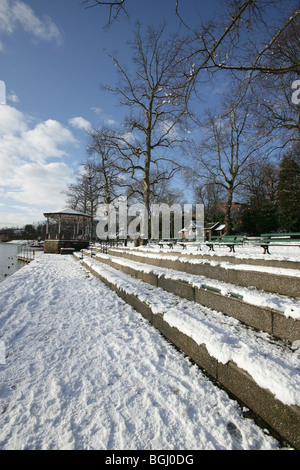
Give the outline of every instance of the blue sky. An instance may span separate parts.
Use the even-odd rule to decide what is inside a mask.
[[[84,161],[87,138],[85,130],[92,126],[120,122],[123,112],[111,95],[100,90],[100,83],[117,83],[114,66],[104,51],[117,52],[122,61],[130,63],[131,51],[127,41],[131,38],[135,20],[139,18],[143,24],[160,24],[164,18],[173,33],[179,24],[175,14],[175,0],[127,0],[131,23],[124,17],[105,32],[104,27],[107,17],[107,11],[97,8],[86,9],[79,0],[0,0],[0,80],[6,84],[6,104],[0,104],[0,226],[21,226],[25,224],[44,220],[43,212],[65,208],[65,197],[63,192],[74,179],[80,163]],[[184,0],[183,18],[188,22],[194,22],[198,9],[203,15],[218,10],[218,0],[211,1],[208,8],[206,0]]]

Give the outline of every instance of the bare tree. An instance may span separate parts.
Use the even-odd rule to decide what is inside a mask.
[[[194,194],[196,203],[200,203],[204,205],[204,210],[205,218],[206,222],[214,222],[221,221],[220,218],[222,214],[218,206],[223,199],[223,188],[208,178],[204,178],[200,181],[198,179],[194,188]]]
[[[282,62],[278,63],[272,63],[266,60],[268,53],[291,24],[295,22],[299,16],[299,1],[289,0],[284,2],[280,0],[274,1],[257,0],[235,1],[227,1],[228,7],[227,14],[231,20],[227,24],[223,35],[219,35],[220,26],[211,23],[202,30],[202,34],[200,38],[201,46],[200,51],[202,55],[205,50],[205,56],[208,60],[207,66],[214,69],[229,70],[239,72],[254,72],[284,74],[291,71],[297,72],[299,64]]]
[[[103,6],[107,8],[109,12],[107,24],[108,26],[116,20],[121,13],[123,13],[127,16],[128,16],[126,8],[126,0],[109,0],[105,1],[99,0],[84,0],[82,3],[88,8],[90,8],[98,6]]]
[[[241,224],[241,229],[251,235],[259,235],[262,233],[277,231],[279,227],[278,206],[277,202],[278,190],[278,163],[264,158],[258,162],[254,159],[249,165],[246,171],[243,187],[243,198],[244,206],[240,216]]]
[[[203,69],[217,70],[228,70],[236,72],[254,72],[284,74],[291,71],[297,73],[300,64],[273,64],[265,60],[268,53],[284,32],[300,16],[299,0],[224,0],[220,5],[220,17],[207,20],[194,31],[194,49],[191,53],[197,61],[193,74],[195,79]],[[98,6],[108,8],[109,12],[109,24],[118,17],[121,12],[128,14],[126,8],[129,0],[86,0],[82,3],[90,7]],[[177,15],[181,23],[185,25],[189,31],[193,30],[183,19],[183,15],[179,12],[180,6],[184,13],[185,4],[180,0],[174,0],[173,12]]]
[[[281,230],[298,232],[300,229],[300,146],[298,141],[284,155],[280,163],[278,175],[278,196],[279,216],[280,226]]]
[[[183,192],[177,188],[173,188],[171,184],[173,180],[166,178],[165,174],[160,174],[156,171],[151,171],[149,176],[150,196],[150,204],[161,204],[165,203],[171,206],[172,204],[179,203],[183,201]],[[127,187],[126,196],[130,199],[136,203],[140,203],[143,199],[143,181],[140,179],[131,182]]]
[[[95,179],[95,175],[90,165],[83,164],[79,170],[76,177],[76,181],[69,186],[65,193],[67,197],[66,201],[69,207],[73,209],[81,211],[87,213],[91,216],[95,212],[98,202],[97,184]]]
[[[88,214],[92,217],[90,229],[91,237],[93,237],[93,219],[96,213],[99,202],[99,193],[97,176],[92,166],[87,163],[87,164],[82,165],[77,175],[75,183],[71,184],[65,192],[67,205],[71,208]]]
[[[83,0],[82,4],[87,6],[85,8],[101,7],[105,7],[108,11],[108,15],[107,26],[109,26],[116,20],[117,20],[122,13],[129,18],[129,14],[127,8],[128,0]],[[179,12],[180,0],[174,0],[175,13],[183,24],[185,24]]]
[[[231,73],[234,80],[241,80],[245,95],[250,86],[257,96],[257,110],[260,115],[260,125],[268,126],[269,130],[281,136],[289,137],[284,141],[299,140],[300,107],[291,102],[292,93],[291,84],[299,78],[300,69],[298,33],[299,29],[300,7],[299,0],[220,0],[218,15],[201,23],[201,17],[197,28],[190,25],[183,19],[186,6],[182,0],[174,0],[173,7],[169,11],[176,14],[181,24],[186,26],[189,36],[184,56],[193,62],[193,66],[187,71],[189,81],[186,96],[187,102],[192,95],[193,91],[199,91],[198,81],[202,82],[205,76],[219,72]],[[127,12],[126,8],[130,4],[129,0],[116,1],[88,0],[83,2],[90,7],[100,6],[110,9],[109,22],[113,21],[122,12]],[[257,92],[263,90],[263,95]],[[264,115],[268,118],[262,119]]]
[[[138,24],[132,45],[134,51],[133,60],[135,67],[135,73],[129,73],[116,57],[111,57],[118,71],[120,79],[117,87],[105,87],[119,98],[120,104],[129,110],[122,129],[117,136],[111,137],[111,143],[122,160],[124,169],[130,176],[133,182],[142,181],[143,185],[142,194],[144,207],[149,215],[151,189],[159,181],[170,180],[181,167],[181,162],[175,159],[175,148],[184,141],[179,130],[180,124],[184,119],[186,112],[185,92],[186,80],[182,65],[186,65],[181,56],[182,41],[175,36],[167,41],[163,41],[164,26],[157,30],[149,27],[146,34],[143,38]],[[155,178],[151,181],[150,173],[155,174]]]
[[[102,128],[100,129],[95,129],[89,133],[89,140],[87,148],[88,157],[88,165],[92,168],[97,180],[97,192],[99,201],[109,204],[111,203],[121,195],[126,184],[124,177],[124,169],[120,163],[120,159],[112,143],[115,135],[113,130],[108,128]]]
[[[231,98],[225,105],[223,114],[213,114],[211,110],[206,111],[206,118],[202,124],[202,129],[205,136],[202,140],[195,158],[199,177],[207,180],[221,187],[227,195],[225,217],[225,233],[229,235],[231,228],[231,212],[234,193],[240,188],[244,181],[244,174],[252,158],[260,159],[262,156],[262,150],[269,141],[269,137],[259,131],[253,126],[251,106],[245,103],[241,104],[237,107],[233,105]]]
[[[277,135],[278,139],[283,147],[289,142],[300,140],[300,106],[292,102],[292,84],[296,79],[300,79],[300,57],[299,38],[300,20],[297,18],[274,43],[266,56],[266,63],[276,66],[285,64],[287,68],[290,65],[298,69],[297,73],[292,72],[283,74],[267,74],[257,77],[252,81],[251,86],[255,99],[256,106],[257,124],[259,127],[263,127],[270,132]]]

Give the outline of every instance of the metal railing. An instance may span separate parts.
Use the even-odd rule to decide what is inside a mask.
[[[18,248],[18,253],[17,257],[19,261],[29,262],[34,260],[35,256],[35,249],[29,246],[25,245],[19,245]]]

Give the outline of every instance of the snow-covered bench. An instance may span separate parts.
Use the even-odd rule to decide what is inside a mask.
[[[230,236],[221,236],[213,237],[208,242],[207,240],[205,244],[209,247],[210,251],[214,251],[214,246],[217,245],[222,246],[224,245],[229,247],[230,248],[230,252],[235,252],[235,246],[238,245],[243,245],[244,241],[244,237],[242,236],[237,235],[234,235]]]
[[[263,234],[259,237],[247,237],[245,241],[251,245],[260,246],[264,249],[263,254],[270,254],[269,247],[272,246],[289,246],[296,245],[294,246],[300,245],[300,232],[288,232],[286,233],[275,233]]]

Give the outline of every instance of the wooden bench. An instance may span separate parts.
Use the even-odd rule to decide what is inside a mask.
[[[214,251],[214,246],[217,245],[221,246],[224,245],[230,248],[230,252],[235,252],[235,246],[238,245],[243,245],[244,241],[244,237],[243,236],[235,235],[229,235],[227,236],[221,236],[211,237],[211,240],[207,241],[206,244],[209,248],[210,251]]]
[[[159,240],[158,244],[160,248],[163,248],[166,244],[169,248],[173,249],[173,248],[177,241],[176,239],[162,239],[160,240]]]
[[[246,241],[253,245],[260,245],[263,249],[263,254],[270,254],[269,247],[272,246],[285,246],[300,245],[300,232],[289,232],[285,233],[273,233],[263,234],[259,237],[247,237]]]
[[[198,250],[202,251],[201,249],[201,245],[204,243],[203,238],[199,239],[195,238],[191,239],[181,239],[178,243],[179,245],[183,247],[183,249],[186,249],[188,245],[192,246],[196,246]]]

